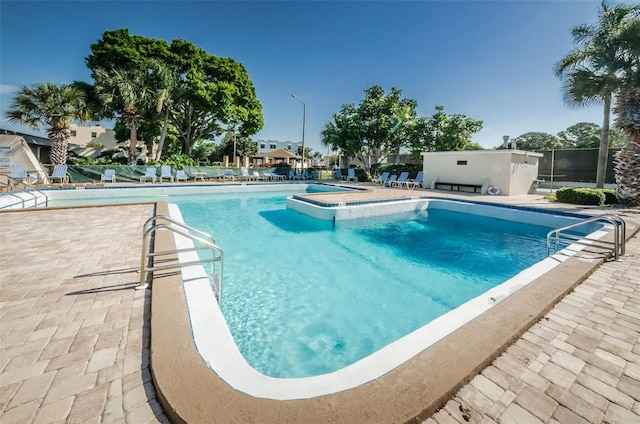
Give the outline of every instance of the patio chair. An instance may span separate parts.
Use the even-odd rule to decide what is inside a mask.
[[[245,180],[249,180],[249,181],[253,179],[253,176],[249,174],[249,172],[247,168],[245,167],[241,167],[241,178]]]
[[[115,170],[111,169],[106,169],[101,177],[101,182],[110,182],[115,183],[116,181],[116,174]]]
[[[301,178],[300,176],[296,174],[293,170],[290,170],[289,173],[289,179],[292,180],[300,180]]]
[[[188,178],[184,170],[177,170],[176,173],[175,178],[176,182],[180,182],[181,180],[187,182]]]
[[[26,164],[10,164],[10,178],[15,181],[18,181],[24,184],[30,184],[36,180],[36,179],[29,175],[26,168]]]
[[[146,182],[147,179],[151,179],[152,183],[155,183],[156,179],[156,168],[154,167],[147,167],[144,175],[140,177],[140,181],[141,183]]]
[[[424,177],[424,173],[423,171],[419,171],[415,179],[406,181],[405,183],[405,187],[406,186],[408,190],[409,188],[414,189],[417,187],[421,187],[421,184]]]
[[[235,180],[235,178],[233,174],[233,171],[229,169],[227,169],[224,174],[223,176],[223,180]]]
[[[159,178],[160,183],[162,183],[164,178],[168,178],[170,182],[174,182],[174,178],[172,174],[171,167],[170,165],[163,165],[165,166],[161,166],[161,174]]]
[[[52,184],[53,183],[55,179],[59,179],[61,185],[69,182],[69,177],[67,174],[67,169],[68,169],[67,165],[55,165],[52,173],[49,177],[49,178]]]
[[[357,182],[358,180],[357,176],[355,174],[355,169],[353,168],[349,168],[348,171],[347,181],[353,181]]]
[[[337,180],[344,180],[347,178],[342,174],[341,169],[337,168],[335,170],[335,177],[333,177]]]
[[[258,181],[263,181],[265,180],[265,176],[259,175],[261,174],[257,171],[253,171],[253,175],[252,176],[253,180]]]
[[[392,186],[398,187],[402,187],[403,184],[407,182],[408,177],[409,173],[407,172],[402,172],[398,178],[394,181],[390,183],[390,187],[394,187]]]
[[[391,175],[387,180],[383,182],[383,186],[390,187],[391,187],[393,183],[397,180],[398,176],[394,174],[395,175]]]
[[[385,171],[378,178],[371,180],[376,184],[383,184],[388,178],[390,174],[390,172]]]

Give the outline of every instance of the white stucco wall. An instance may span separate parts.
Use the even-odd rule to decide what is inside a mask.
[[[425,188],[431,188],[433,183],[437,181],[443,182],[462,183],[483,185],[482,193],[486,194],[487,187],[492,185],[501,189],[501,195],[519,195],[529,193],[535,180],[537,179],[539,158],[544,155],[538,153],[506,149],[504,150],[465,151],[422,153],[423,158],[424,184]]]
[[[0,146],[10,151],[10,157],[9,164],[3,163],[0,166],[0,182],[7,184],[10,182],[6,175],[10,175],[10,167],[6,165],[17,164],[24,164],[28,173],[33,176],[37,176],[39,182],[46,181],[48,175],[25,141],[23,137],[16,135],[0,135]]]

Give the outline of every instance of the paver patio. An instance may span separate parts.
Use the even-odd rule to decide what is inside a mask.
[[[140,256],[142,224],[154,211],[154,204],[42,210],[0,213],[0,416],[2,423],[142,423],[169,422],[157,402],[149,368],[149,319],[151,290],[136,291]],[[605,263],[553,309],[425,423],[586,423],[640,423],[640,239],[637,234],[628,244],[626,254],[619,261]],[[629,211],[627,218],[637,223],[640,219],[639,211]],[[534,202],[534,197],[511,199],[520,203]]]

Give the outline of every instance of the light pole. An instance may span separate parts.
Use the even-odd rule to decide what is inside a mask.
[[[292,97],[302,102],[303,106],[303,117],[302,138],[302,160],[301,169],[303,173],[304,171],[305,153],[305,137],[306,115],[306,104],[302,99],[298,97],[294,94],[291,94]]]

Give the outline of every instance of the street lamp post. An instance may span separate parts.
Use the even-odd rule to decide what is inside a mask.
[[[305,155],[305,137],[306,115],[306,104],[302,99],[298,97],[294,94],[291,94],[292,97],[302,102],[303,106],[303,117],[302,138],[302,160],[301,169],[303,173],[304,171]]]

